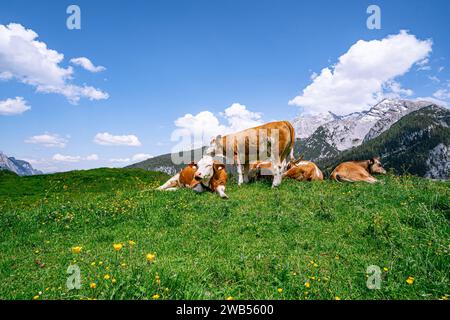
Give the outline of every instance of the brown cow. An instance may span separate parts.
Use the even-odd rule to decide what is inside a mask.
[[[385,174],[386,170],[383,168],[379,157],[373,157],[372,159],[363,161],[354,161],[346,162],[342,163],[335,168],[330,177],[333,180],[338,181],[353,182],[357,182],[361,181],[371,183],[376,183],[378,180],[371,175],[374,174]]]
[[[162,190],[172,191],[176,190],[179,188],[190,187],[192,182],[194,179],[194,175],[198,168],[196,163],[192,161],[189,165],[184,168],[177,174],[171,178],[164,184],[157,189]]]
[[[238,185],[248,181],[248,175],[250,168],[250,163],[260,160],[269,160],[273,166],[274,176],[272,186],[275,187],[281,183],[282,170],[284,169],[288,155],[293,159],[293,151],[295,140],[295,132],[293,126],[287,121],[272,122],[259,126],[224,136],[218,136],[212,140],[210,146],[206,152],[210,156],[224,156],[228,162],[237,165],[238,179]]]
[[[323,174],[316,164],[312,162],[308,161],[302,161],[302,158],[298,159],[298,160],[290,162],[287,167],[287,171],[283,174],[283,178],[288,178],[293,179],[299,181],[323,181]]]

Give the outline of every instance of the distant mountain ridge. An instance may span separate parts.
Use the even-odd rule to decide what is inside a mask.
[[[31,165],[31,164],[26,161],[17,159],[13,157],[9,157],[0,151],[0,170],[7,170],[15,173],[20,176],[34,175],[43,174],[41,171],[34,169]]]

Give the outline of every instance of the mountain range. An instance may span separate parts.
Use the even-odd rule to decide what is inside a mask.
[[[16,173],[16,174],[21,176],[32,175],[43,174],[42,172],[33,168],[29,162],[22,160],[17,159],[13,157],[9,157],[0,151],[0,170],[7,170]]]
[[[339,116],[332,113],[301,115],[291,121],[296,131],[295,155],[302,155],[306,159],[315,162],[327,172],[339,163],[345,160],[369,158],[374,155],[380,155],[386,168],[390,168],[399,173],[409,173],[436,179],[448,179],[450,170],[450,112],[447,108],[441,107],[427,101],[415,101],[395,99],[385,99],[366,111],[353,113],[343,116]],[[165,154],[134,164],[128,167],[150,170],[163,171],[170,174],[177,172],[183,165],[174,165],[171,161],[171,154]]]

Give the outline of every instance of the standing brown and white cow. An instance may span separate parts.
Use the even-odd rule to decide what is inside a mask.
[[[342,163],[335,168],[330,177],[331,179],[336,181],[355,182],[359,182],[359,181],[371,183],[376,183],[378,180],[371,175],[374,174],[385,174],[386,170],[383,168],[379,157],[374,157],[370,160],[358,161],[351,161]]]
[[[272,188],[280,185],[282,178],[282,172],[285,168],[288,155],[293,159],[293,152],[295,141],[295,132],[293,126],[287,121],[277,121],[223,136],[218,136],[212,140],[210,146],[206,152],[210,156],[224,156],[226,159],[226,163],[232,163],[237,166],[238,178],[238,185],[249,181],[248,175],[251,163],[262,160],[263,161],[267,160],[272,163],[274,176],[272,184]]]

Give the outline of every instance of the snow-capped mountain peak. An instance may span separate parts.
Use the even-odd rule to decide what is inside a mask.
[[[331,113],[314,115],[300,116],[293,120],[292,124],[296,130],[297,138],[306,139],[313,135],[319,127],[322,127],[321,133],[324,133],[326,142],[338,150],[342,151],[359,145],[364,142],[374,138],[391,127],[396,122],[404,116],[412,112],[432,104],[431,102],[423,101],[414,101],[395,99],[384,99],[366,111],[353,113],[343,116],[336,116]]]

